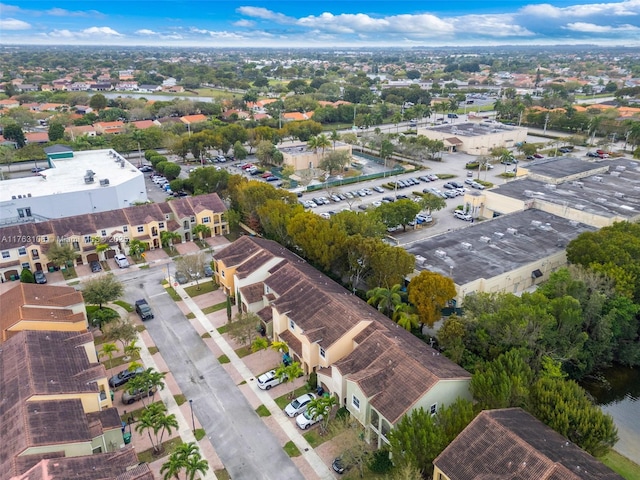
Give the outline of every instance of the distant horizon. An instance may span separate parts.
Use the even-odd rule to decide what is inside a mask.
[[[538,1],[514,0],[487,0],[483,2],[433,2],[364,0],[311,2],[251,0],[246,1],[182,0],[131,1],[115,0],[99,4],[99,10],[86,9],[86,4],[77,0],[59,0],[54,3],[42,0],[16,0],[10,3],[0,3],[0,46],[83,46],[205,48],[336,49],[391,48],[443,48],[556,46],[640,47],[640,0],[597,1],[563,0]]]

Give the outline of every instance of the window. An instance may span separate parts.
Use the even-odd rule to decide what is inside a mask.
[[[78,251],[80,250],[80,246],[78,241],[74,241],[73,240],[72,245],[74,249],[74,250]]]
[[[159,222],[158,224],[158,228],[165,228],[165,226],[164,222]]]
[[[289,322],[289,326],[291,330],[295,330],[295,323],[294,321],[290,319]]]
[[[354,395],[352,395],[352,406],[358,410],[359,412],[360,408],[360,402],[358,398]]]
[[[437,411],[437,403],[431,405],[430,409],[430,413],[431,415],[435,415]]]
[[[24,218],[25,217],[24,213],[24,209],[18,209],[18,214],[20,218]]]
[[[2,257],[3,259],[10,258],[10,252],[8,251],[2,251]]]
[[[128,232],[128,225],[127,227],[126,225],[122,227],[123,232],[126,233]]]
[[[26,209],[25,207],[25,216],[30,217],[32,216],[31,210],[28,206]]]
[[[31,268],[30,264],[27,262],[21,264],[22,268],[25,269],[30,270]]]
[[[326,359],[326,354],[325,350],[321,347],[320,346],[319,353],[321,357]]]
[[[89,244],[93,243],[92,242],[92,240],[91,236],[87,235],[85,235],[84,238],[84,243]]]
[[[26,248],[24,247],[19,247],[18,250],[18,254],[22,256],[22,255],[26,255]]]
[[[210,217],[203,217],[203,224],[211,223],[210,222]]]
[[[193,215],[190,219],[191,223],[195,223],[196,221],[195,217]]]
[[[170,218],[170,214],[165,214],[165,220],[169,220]]]
[[[220,272],[222,278],[225,278],[225,272],[226,271],[222,270]]]
[[[143,233],[144,231],[144,227],[142,226],[138,226],[137,228],[137,232],[139,233]]]
[[[104,230],[101,230],[101,235],[102,237],[106,237],[107,236],[106,234],[106,230],[102,229]]]
[[[44,243],[48,243],[48,236],[44,236],[42,239],[42,240]]]

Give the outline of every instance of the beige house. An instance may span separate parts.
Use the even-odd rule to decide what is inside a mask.
[[[622,476],[614,472],[598,460],[520,408],[482,411],[434,461],[433,480],[503,479],[538,480],[623,480]]]
[[[0,295],[0,303],[2,307],[0,311],[0,345],[19,332],[26,330],[80,332],[87,332],[88,324],[82,293],[72,287],[62,286],[41,285],[25,283],[16,283],[14,287]]]
[[[239,310],[256,312],[263,322],[265,332],[272,340],[286,342],[292,359],[299,362],[305,373],[316,372],[319,385],[336,396],[367,429],[369,439],[379,445],[387,441],[388,432],[403,415],[415,408],[423,408],[434,411],[459,397],[470,398],[468,389],[470,374],[394,323],[374,308],[310,266],[306,262],[275,242],[255,237],[244,236],[214,255],[216,281],[236,300]],[[404,393],[398,398],[399,391]]]
[[[121,209],[49,220],[36,223],[24,223],[0,228],[0,275],[7,281],[18,279],[21,271],[26,268],[32,271],[49,269],[54,267],[47,257],[47,252],[54,241],[71,244],[78,254],[76,261],[78,265],[113,257],[118,253],[129,254],[129,244],[134,238],[146,244],[148,249],[162,248],[161,236],[163,231],[178,232],[181,241],[193,241],[193,228],[197,225],[205,225],[209,227],[213,236],[223,235],[229,232],[228,222],[225,217],[226,207],[217,194],[211,194],[176,199],[170,202],[140,205]],[[98,253],[95,238],[109,247],[103,252]]]
[[[432,140],[439,140],[443,142],[447,151],[452,152],[462,152],[472,155],[488,155],[492,148],[501,147],[512,148],[518,143],[526,141],[527,135],[527,128],[506,125],[496,122],[484,122],[480,123],[468,122],[461,123],[445,124],[422,128],[418,128],[418,135],[422,135]]]
[[[284,147],[278,147],[283,156],[283,165],[291,166],[296,171],[310,169],[318,169],[323,156],[333,150],[340,151],[347,151],[351,157],[352,151],[352,145],[340,142],[336,142],[334,147],[333,143],[323,151],[323,149],[312,150],[308,149],[307,144],[302,144]]]

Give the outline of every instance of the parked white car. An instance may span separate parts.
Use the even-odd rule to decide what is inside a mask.
[[[309,403],[317,397],[314,394],[308,393],[298,397],[286,406],[284,410],[289,417],[293,417],[305,412]]]
[[[257,380],[259,389],[268,390],[274,386],[281,384],[281,379],[275,376],[275,368],[259,376]]]
[[[315,419],[310,415],[308,411],[304,411],[306,412],[299,414],[296,418],[296,423],[299,428],[305,430],[309,428],[323,419],[323,415],[318,415]]]
[[[126,268],[130,265],[125,255],[123,254],[116,254],[114,258],[115,261],[119,268]]]

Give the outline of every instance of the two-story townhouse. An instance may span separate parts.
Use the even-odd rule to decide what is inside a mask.
[[[239,310],[256,312],[264,323],[266,333],[273,339],[286,342],[291,358],[300,363],[305,373],[317,372],[319,385],[337,396],[340,402],[366,427],[368,438],[379,446],[388,441],[389,430],[408,412],[421,407],[433,412],[460,397],[470,399],[469,386],[470,374],[393,322],[374,308],[316,270],[300,258],[277,243],[260,238],[244,236],[214,255],[216,279],[229,295],[235,297]]]
[[[102,135],[103,134],[118,134],[123,132],[125,126],[124,122],[120,121],[113,121],[109,122],[99,122],[92,124],[98,134]]]
[[[4,437],[12,440],[0,442],[0,471],[9,478],[23,473],[18,466],[26,470],[44,458],[86,456],[103,452],[117,451],[124,446],[120,419],[116,409],[112,407],[106,371],[98,361],[92,334],[87,332],[33,331],[20,331],[4,342],[0,351],[0,389],[3,393],[3,401],[0,405],[0,422]],[[30,462],[17,462],[18,458],[25,460],[28,456]]]
[[[82,293],[73,287],[16,283],[13,287],[0,295],[0,303],[2,307],[0,311],[0,345],[10,337],[23,330],[41,330],[84,332],[89,328]]]
[[[385,318],[378,322],[374,322],[354,339],[351,353],[334,363],[330,369],[323,369],[318,372],[318,382],[338,396],[354,418],[364,425],[370,442],[381,447],[389,444],[389,433],[404,416],[414,410],[421,408],[433,414],[459,398],[471,399],[469,385],[471,374],[424,343],[413,335]]]
[[[223,235],[229,233],[229,226],[224,214],[227,208],[216,193],[179,199],[164,203],[134,206],[121,209],[97,212],[92,215],[79,215],[55,219],[34,223],[24,223],[0,227],[0,276],[5,280],[17,280],[25,267],[31,271],[53,269],[54,265],[48,260],[46,253],[54,242],[70,244],[77,253],[76,264],[81,265],[96,260],[111,258],[118,253],[128,254],[128,246],[131,240],[135,238],[147,244],[150,249],[161,248],[161,231],[178,232],[181,236],[181,241],[189,241],[193,239],[192,228],[201,224],[209,227],[213,236]],[[97,243],[107,244],[109,248],[102,252],[98,252]],[[33,216],[30,211],[24,211],[20,213],[27,219]]]

